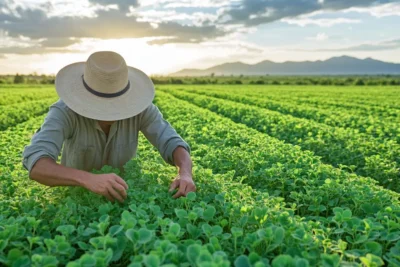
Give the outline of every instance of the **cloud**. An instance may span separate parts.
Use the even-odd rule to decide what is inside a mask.
[[[136,0],[90,0],[88,1],[95,4],[106,5],[116,5],[122,10],[128,11],[130,6],[136,6],[138,5],[138,1]]]
[[[201,12],[195,12],[191,14],[185,13],[179,13],[175,10],[154,10],[140,11],[132,10],[131,13],[128,13],[127,16],[134,16],[138,22],[146,22],[159,24],[160,23],[167,22],[182,21],[190,25],[202,26],[203,24],[215,22],[218,18],[218,16],[213,14]]]
[[[195,8],[213,8],[226,7],[230,6],[233,2],[237,2],[241,0],[141,0],[140,2],[140,6],[145,7],[149,7],[156,8],[160,7],[167,8],[190,8],[188,7]]]
[[[48,17],[45,10],[41,9],[25,9],[19,6],[14,10],[19,14],[15,16],[9,16],[7,20],[0,20],[0,29],[4,29],[12,37],[26,36],[34,40],[43,39],[47,39],[42,44],[43,47],[65,47],[78,42],[80,38],[114,39],[127,38],[158,37],[165,36],[172,37],[163,41],[164,43],[173,42],[193,42],[197,43],[226,34],[223,30],[219,29],[214,25],[183,25],[176,22],[168,21],[160,21],[156,28],[153,23],[142,21],[138,21],[136,16],[129,17],[122,11],[113,9],[109,10],[97,10],[97,17]],[[16,48],[14,53],[24,53],[25,50]],[[32,52],[41,50],[36,48]],[[6,50],[11,53],[10,47]]]
[[[310,25],[316,25],[322,27],[329,27],[340,24],[354,24],[361,23],[361,20],[355,19],[340,18],[326,19],[318,18],[300,17],[298,18],[287,18],[280,20],[283,22],[293,25],[297,25],[303,27]]]
[[[247,26],[253,26],[276,21],[283,19],[288,19],[318,11],[327,10],[342,10],[354,7],[368,7],[377,4],[391,2],[398,2],[395,0],[328,0],[321,1],[311,0],[299,0],[295,2],[292,0],[242,0],[241,4],[229,8],[221,15],[220,20],[228,24],[243,24]]]
[[[308,40],[317,41],[321,42],[329,39],[329,36],[325,33],[318,33],[315,37],[311,37],[305,38]]]
[[[19,54],[23,55],[38,54],[59,53],[65,53],[76,52],[72,50],[62,49],[49,48],[41,46],[20,47],[14,47],[10,46],[12,47],[0,47],[0,56],[6,54]]]
[[[300,50],[298,51],[317,52],[341,52],[362,51],[384,51],[389,50],[400,49],[400,39],[392,39],[394,40],[389,40],[381,42],[370,43],[366,43],[358,45],[346,47],[338,48],[317,49],[311,50]]]
[[[355,7],[342,11],[346,13],[350,12],[367,13],[375,17],[382,18],[380,17],[393,16],[400,16],[400,3],[387,3],[389,4],[385,4],[373,7],[365,8],[353,8]]]

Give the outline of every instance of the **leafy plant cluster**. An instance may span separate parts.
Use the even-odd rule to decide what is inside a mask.
[[[96,173],[115,172],[125,179],[129,185],[128,198],[123,204],[110,202],[81,188],[48,188],[29,180],[20,162],[22,149],[43,121],[44,115],[29,118],[0,132],[0,265],[11,266],[220,266],[400,266],[400,209],[399,194],[381,187],[372,179],[358,176],[322,163],[313,153],[283,142],[249,127],[161,91],[159,91],[155,102],[166,118],[191,145],[194,164],[194,176],[198,191],[178,200],[173,199],[167,189],[177,170],[164,163],[156,150],[141,136],[138,158],[127,163],[122,171],[106,166]]]
[[[49,97],[51,98],[46,98],[42,100],[37,100],[26,102],[8,105],[4,106],[0,106],[0,130],[4,130],[19,123],[23,122],[31,118],[45,113],[49,110],[49,106],[56,102],[59,99],[56,97]]]
[[[360,132],[370,134],[376,137],[384,139],[391,139],[396,140],[397,143],[400,143],[400,130],[399,126],[400,120],[395,117],[390,117],[384,118],[370,114],[367,116],[362,116],[346,111],[335,109],[324,110],[316,107],[310,107],[305,104],[294,104],[255,95],[247,95],[233,94],[226,90],[222,91],[221,90],[199,89],[188,90],[188,92],[197,93],[203,95],[224,99],[268,109],[291,115],[295,117],[309,119],[317,122],[326,124],[330,126],[356,129]]]
[[[386,187],[400,192],[399,182],[400,174],[399,168],[400,164],[400,145],[392,140],[379,140],[369,135],[360,133],[350,129],[335,127],[301,118],[298,118],[278,112],[265,109],[261,109],[258,107],[222,99],[185,92],[181,90],[169,90],[168,92],[177,97],[183,99],[200,106],[227,117],[238,123],[242,123],[261,132],[295,145],[299,145],[302,149],[312,151],[317,155],[321,157],[324,162],[346,169],[364,176],[370,176],[377,180]]]

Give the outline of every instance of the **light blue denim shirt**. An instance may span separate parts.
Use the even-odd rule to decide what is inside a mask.
[[[52,105],[41,127],[33,137],[30,145],[25,147],[23,154],[23,165],[30,172],[35,164],[40,158],[47,157],[57,160],[63,146],[61,161],[62,165],[82,170],[90,171],[94,169],[99,169],[106,164],[120,169],[129,160],[136,155],[139,131],[156,147],[165,161],[174,166],[173,157],[173,151],[179,146],[181,146],[190,152],[189,146],[177,133],[166,120],[163,119],[162,115],[156,106],[152,104],[141,113],[133,117],[126,119],[117,121],[113,123],[107,136],[95,120],[84,117],[71,110],[63,101],[60,100]]]

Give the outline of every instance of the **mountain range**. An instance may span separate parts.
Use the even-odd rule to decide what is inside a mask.
[[[346,56],[342,56],[340,57],[335,57],[325,60],[296,62],[290,61],[279,63],[267,60],[252,65],[240,62],[226,63],[205,69],[184,69],[169,75],[170,76],[208,76],[212,74],[217,76],[226,75],[310,75],[338,75],[367,74],[371,75],[382,74],[400,74],[400,64],[385,62],[370,58],[362,59]]]

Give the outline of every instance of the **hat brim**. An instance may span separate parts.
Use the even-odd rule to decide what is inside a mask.
[[[56,75],[55,84],[56,90],[61,100],[63,100],[68,107],[78,114],[88,118],[106,121],[122,120],[137,115],[146,109],[153,101],[155,93],[154,85],[151,80],[144,72],[132,67],[128,67],[128,77],[130,82],[130,86],[129,90],[120,96],[111,98],[106,98],[94,95],[86,89],[83,83],[82,78],[85,66],[85,62],[78,62],[69,65],[60,70]]]

